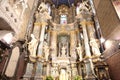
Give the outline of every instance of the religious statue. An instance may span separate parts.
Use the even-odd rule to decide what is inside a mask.
[[[45,60],[48,61],[49,51],[50,49],[47,43],[48,42],[45,42],[43,48],[45,55],[44,53],[45,57]]]
[[[90,35],[89,33],[90,38],[94,38],[95,36],[95,31],[94,27],[91,27],[90,30]]]
[[[60,72],[59,80],[68,80],[68,74],[65,69],[61,69]]]
[[[78,5],[78,6],[76,10],[77,10],[77,14],[79,14],[83,12],[89,12],[91,9],[90,5],[88,4],[88,0],[83,2],[79,4]]]
[[[66,56],[66,46],[64,44],[63,47],[61,49],[61,56],[64,57]]]
[[[39,5],[38,10],[38,12],[37,10],[35,14],[36,20],[36,22],[47,22],[47,20],[51,19],[51,16],[49,14],[47,5],[43,2]]]
[[[29,0],[16,0],[14,6],[13,6],[15,9],[19,7],[17,6],[20,5],[22,6],[22,13],[21,11],[20,17],[22,17],[24,13],[26,8],[28,8],[28,7],[27,1]]]
[[[100,56],[101,54],[99,48],[100,47],[99,42],[97,39],[91,39],[90,44],[91,48],[92,46],[92,51],[95,56]]]
[[[28,49],[30,53],[30,56],[35,57],[36,57],[36,53],[37,49],[38,41],[33,34],[31,34],[31,38],[32,38],[30,42],[28,44]]]
[[[77,48],[76,46],[77,53],[79,57],[79,60],[82,61],[82,54],[84,50],[83,49],[80,43],[79,43]]]

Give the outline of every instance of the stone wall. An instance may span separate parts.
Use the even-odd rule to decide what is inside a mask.
[[[107,64],[108,62],[109,68],[110,76],[112,80],[120,80],[120,75],[119,77],[120,71],[120,50],[118,45],[119,43],[120,42],[116,43],[116,41],[120,40],[120,35],[119,37],[120,31],[120,21],[118,17],[112,4],[111,0],[93,0],[94,2],[95,7],[96,11],[96,14],[98,18],[100,25],[103,37],[104,37],[106,41],[105,42],[105,49],[104,53],[103,53],[106,59]]]
[[[120,50],[117,52],[105,61],[108,63],[109,67],[110,76],[112,80],[120,80]]]
[[[112,4],[111,0],[93,0],[94,2],[95,7],[97,15],[100,25],[102,33],[104,38],[109,39],[109,38],[112,39],[118,39],[116,40],[120,39],[119,35],[117,34],[120,34],[120,21],[118,17]]]

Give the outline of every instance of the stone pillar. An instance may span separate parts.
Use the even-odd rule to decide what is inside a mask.
[[[51,42],[50,47],[51,45],[50,49],[51,47],[51,54],[52,58],[57,56],[57,32],[55,31],[51,31]]]
[[[33,66],[31,78],[32,79],[35,77],[36,73],[37,63],[33,63]]]
[[[96,38],[94,26],[93,21],[87,21],[88,34],[89,34],[90,41],[90,45],[92,48],[92,52],[94,56],[100,56],[101,54],[99,48],[100,46],[98,38],[97,40]]]
[[[46,76],[46,69],[47,71],[46,66],[47,66],[46,63],[43,63],[42,71],[42,75],[45,76]]]
[[[79,76],[83,77],[82,76],[82,70],[81,63],[79,63],[78,66],[78,70]]]
[[[49,76],[50,68],[50,64],[48,62],[47,64],[46,75]]]
[[[77,42],[80,42],[80,35],[79,28],[76,32],[76,36]]]
[[[48,46],[50,43],[50,39],[51,35],[49,30],[47,30],[48,38],[47,37]]]
[[[85,46],[85,51],[86,55],[85,59],[87,59],[83,62],[85,62],[86,70],[86,75],[85,79],[88,80],[94,80],[95,79],[94,75],[93,66],[92,60],[90,59],[91,55],[90,50],[88,37],[87,32],[87,27],[86,29],[87,25],[87,21],[86,20],[82,20],[80,23],[82,27],[83,31],[84,42]]]
[[[79,23],[81,24],[83,31],[84,41],[85,47],[86,57],[91,57],[90,49],[89,44],[88,40],[89,42],[88,38],[86,26],[86,20],[84,20]]]
[[[75,51],[76,45],[76,32],[75,31],[71,31],[70,34],[70,44],[71,42],[70,47],[70,53],[71,57],[77,58],[76,57]]]
[[[46,22],[42,22],[41,25],[42,28],[41,28],[40,41],[39,39],[40,43],[39,41],[38,54],[36,55],[41,56],[43,48],[44,37],[45,35],[45,30],[47,23]]]
[[[39,62],[36,62],[37,66],[36,64],[36,73],[35,77],[37,78],[41,78],[42,76],[42,71],[43,67],[42,69],[43,64]]]
[[[39,40],[41,28],[41,24],[38,22],[34,23],[34,25],[33,34],[37,40]]]
[[[30,78],[32,76],[33,64],[34,63],[27,63],[26,70],[25,75],[24,73],[23,79],[28,78]]]

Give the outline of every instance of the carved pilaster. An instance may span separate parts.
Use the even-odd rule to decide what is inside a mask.
[[[35,35],[36,39],[39,39],[40,35],[41,27],[41,23],[37,22],[35,24],[34,22],[33,34]]]
[[[52,51],[51,52],[53,57],[55,57],[57,54],[57,32],[56,31],[52,31],[51,34],[51,47]]]
[[[38,55],[39,57],[42,53],[43,49],[42,50],[43,46],[44,38],[45,34],[45,30],[47,23],[45,22],[41,22],[41,28],[42,26],[40,34],[40,40],[39,38],[40,43],[38,49]]]
[[[71,31],[70,34],[70,44],[71,42],[70,47],[70,54],[71,56],[74,55],[72,56],[76,58],[75,54],[76,42],[76,32],[75,31]]]
[[[82,27],[83,31],[84,40],[85,48],[86,56],[90,57],[91,56],[90,49],[89,45],[87,32],[86,25],[87,22],[84,20],[85,21],[81,21],[80,23]]]

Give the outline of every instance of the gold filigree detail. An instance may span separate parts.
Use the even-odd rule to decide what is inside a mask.
[[[93,26],[94,22],[92,21],[88,21],[87,24],[87,26]]]
[[[80,25],[86,25],[88,23],[86,21],[82,21],[81,20]]]
[[[40,22],[35,22],[34,24],[35,26],[39,26],[40,28],[41,24]]]

